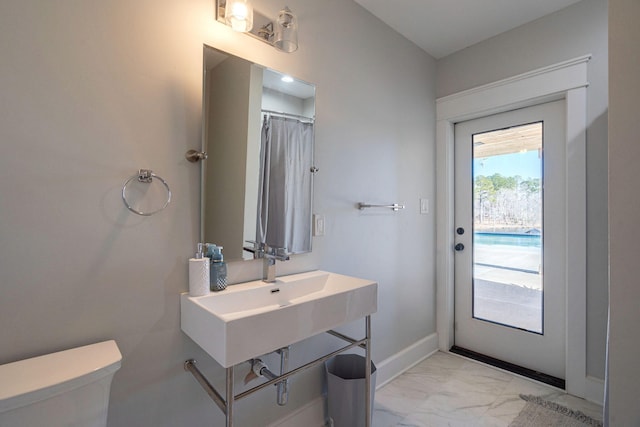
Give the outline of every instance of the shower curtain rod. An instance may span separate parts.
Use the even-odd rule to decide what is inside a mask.
[[[287,118],[293,118],[312,123],[314,122],[314,118],[283,112],[268,110],[263,109],[262,112],[268,114],[280,116]]]

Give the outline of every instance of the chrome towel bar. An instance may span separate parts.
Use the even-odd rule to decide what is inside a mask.
[[[393,209],[391,210],[397,211],[401,209],[405,209],[405,206],[396,203],[387,205],[382,205],[368,204],[360,202],[358,204],[358,208],[359,210],[363,210],[367,208],[384,208]]]

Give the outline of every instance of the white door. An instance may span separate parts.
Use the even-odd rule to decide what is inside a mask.
[[[565,227],[566,219],[565,138],[565,101],[556,101],[455,124],[455,317],[454,340],[455,346],[561,379],[565,378]]]

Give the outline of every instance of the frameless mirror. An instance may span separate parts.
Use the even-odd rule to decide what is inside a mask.
[[[283,248],[288,255],[311,252],[311,229],[313,174],[316,170],[313,163],[315,103],[315,86],[206,45],[204,49],[203,102],[203,151],[208,154],[208,159],[202,162],[201,221],[201,241],[223,246],[226,262],[254,258],[254,254],[242,248],[254,246],[248,242],[264,243],[273,248]]]

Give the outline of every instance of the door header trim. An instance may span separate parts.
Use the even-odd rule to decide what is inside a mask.
[[[588,86],[587,73],[587,63],[592,58],[590,54],[521,74],[437,99],[437,120],[444,120],[458,122],[561,98],[569,90]]]

